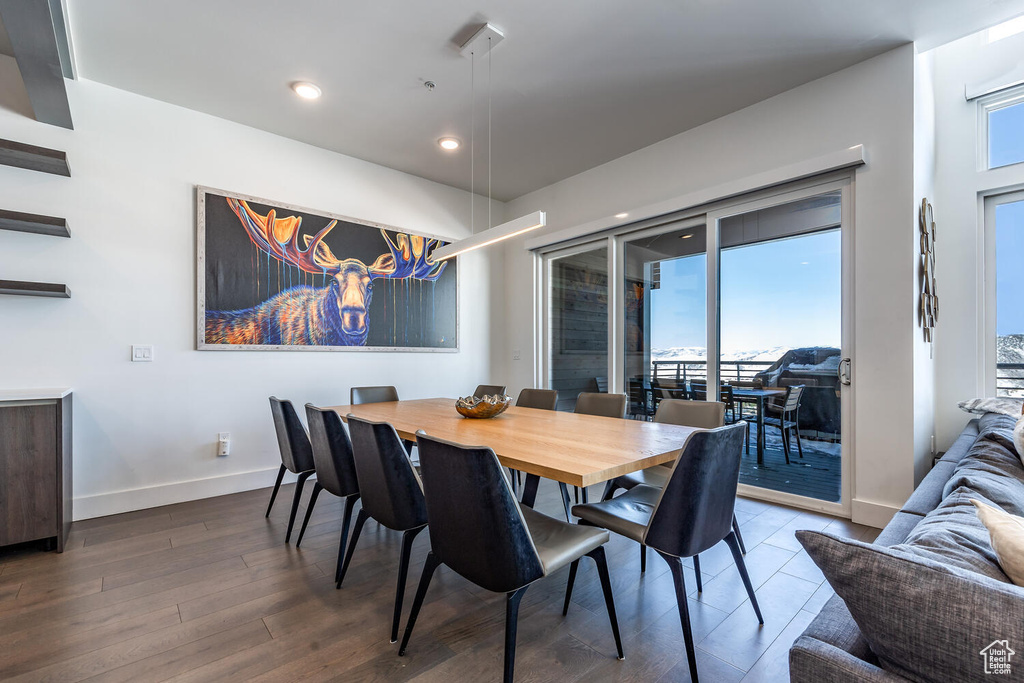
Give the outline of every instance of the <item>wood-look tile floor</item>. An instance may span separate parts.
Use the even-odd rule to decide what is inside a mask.
[[[342,506],[326,492],[321,496],[300,550],[283,542],[292,487],[284,487],[270,519],[263,519],[270,490],[254,491],[75,523],[65,553],[59,555],[28,548],[0,551],[0,681],[436,681],[444,683],[500,680],[503,648],[504,598],[477,588],[443,567],[435,576],[406,657],[399,658],[389,636],[401,535],[368,522],[360,540],[343,590],[335,590],[333,582]],[[736,512],[748,550],[746,561],[766,622],[759,627],[724,543],[700,557],[705,591],[698,595],[689,560],[690,607],[701,681],[786,681],[788,648],[832,592],[792,535],[797,528],[824,529],[871,541],[878,531],[827,516],[741,499]],[[526,593],[520,613],[516,681],[685,681],[689,677],[672,584],[666,564],[651,552],[646,574],[640,575],[638,545],[614,536],[607,548],[626,659],[617,660],[595,567],[583,560],[568,617],[561,616],[567,569],[539,582]],[[403,626],[429,544],[426,532],[414,544]],[[554,484],[542,482],[537,508],[555,516],[562,512]]]

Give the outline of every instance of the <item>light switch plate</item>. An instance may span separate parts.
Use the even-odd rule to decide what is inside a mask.
[[[154,350],[152,345],[131,345],[132,354],[131,358],[132,362],[153,362],[154,358]]]
[[[517,349],[513,351],[513,360],[520,360],[521,358],[521,351]]]

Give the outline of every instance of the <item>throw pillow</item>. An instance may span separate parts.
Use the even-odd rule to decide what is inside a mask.
[[[882,668],[912,681],[937,683],[990,682],[993,678],[986,673],[986,657],[1001,645],[1022,653],[1021,625],[1024,621],[1024,589],[965,570],[915,556],[906,551],[867,544],[819,532],[797,531],[796,536],[836,592],[845,603]],[[1024,670],[1024,664],[1014,661],[1010,663],[1014,674]]]
[[[991,543],[1003,571],[1017,586],[1024,586],[1024,518],[1012,515],[1000,509],[973,499],[971,501],[977,509],[977,516],[989,531]]]
[[[975,414],[998,413],[1017,417],[1022,415],[1022,408],[1024,408],[1024,399],[1002,398],[977,398],[960,402],[957,407],[966,412]]]

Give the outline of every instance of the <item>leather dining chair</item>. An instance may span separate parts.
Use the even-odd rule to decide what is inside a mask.
[[[397,390],[394,386],[364,386],[350,388],[350,404],[354,405],[374,403],[398,401],[399,397]]]
[[[340,588],[346,574],[364,524],[370,518],[389,529],[403,532],[402,544],[390,642],[396,642],[409,565],[411,547],[415,538],[427,525],[427,514],[420,481],[394,427],[388,423],[367,421],[350,414],[347,418],[352,441],[355,467],[359,483],[362,506],[357,517],[351,541],[335,586]]]
[[[354,505],[360,497],[351,441],[337,413],[329,409],[321,409],[307,403],[305,407],[317,478],[295,547],[300,545],[320,491],[325,490],[334,495],[345,499],[345,504],[335,578],[335,582],[339,581]]]
[[[655,423],[671,424],[706,429],[714,429],[724,425],[726,405],[724,402],[714,402],[673,399],[666,399],[661,402],[654,419]],[[617,477],[607,483],[601,500],[609,500],[618,489],[631,489],[640,484],[663,488],[667,482],[675,461]],[[742,553],[747,554],[738,523],[734,515],[733,526]],[[641,573],[646,571],[646,547],[641,544]]]
[[[626,418],[629,400],[625,394],[618,394],[583,392],[578,395],[574,411],[577,414],[582,414],[623,419]],[[564,483],[559,485],[563,490],[563,498],[565,503],[567,520],[571,519],[568,500]],[[578,487],[574,487],[575,500],[578,504],[580,497],[580,491]],[[588,502],[587,490],[583,489],[583,502]]]
[[[505,395],[507,388],[505,385],[478,385],[474,391],[473,396],[476,398],[482,398],[486,396],[500,395]]]
[[[729,547],[758,621],[764,623],[732,524],[746,425],[739,423],[706,431],[696,431],[688,438],[663,489],[640,484],[619,497],[596,503],[575,506],[572,511],[584,524],[602,527],[655,549],[669,566],[673,579],[691,679],[694,683],[698,680],[694,645],[688,610],[686,589],[681,558],[697,556],[724,540]],[[694,563],[699,582],[699,567]],[[569,592],[574,577],[570,574]]]
[[[526,388],[521,390],[516,403],[516,407],[522,407],[547,410],[552,411],[556,409],[558,398],[558,390],[538,389]]]
[[[269,398],[282,462],[265,516],[269,517],[286,470],[298,475],[286,534],[285,543],[289,542],[305,481],[315,473],[315,464],[308,436],[291,402],[273,397]]]
[[[513,681],[518,611],[523,595],[534,582],[568,565],[574,577],[581,557],[588,556],[596,562],[618,656],[623,657],[610,580],[603,544],[610,538],[603,529],[568,524],[519,505],[504,476],[494,451],[486,447],[469,447],[421,435],[419,439],[421,450],[423,482],[431,544],[399,651],[404,656],[434,571],[443,564],[481,588],[506,595],[504,682]],[[562,614],[568,610],[568,593]]]

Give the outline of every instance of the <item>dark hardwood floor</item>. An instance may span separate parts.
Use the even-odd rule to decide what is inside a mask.
[[[0,681],[434,681],[445,683],[500,680],[503,645],[504,597],[477,588],[443,567],[435,577],[405,658],[388,639],[401,536],[369,521],[360,540],[343,590],[335,590],[333,580],[342,507],[337,499],[323,493],[300,550],[283,542],[292,487],[284,487],[269,521],[263,517],[270,491],[255,491],[75,523],[64,554],[45,553],[31,547],[0,551]],[[724,543],[701,556],[705,591],[697,595],[691,566],[686,577],[702,681],[786,681],[788,648],[832,592],[792,535],[797,528],[824,529],[871,541],[878,531],[827,516],[741,499],[736,511],[748,549],[747,563],[766,622],[759,627]],[[532,586],[521,603],[516,681],[686,681],[688,672],[671,579],[664,562],[651,552],[646,574],[640,575],[638,545],[613,536],[608,554],[626,659],[617,661],[594,563],[582,562],[568,617],[561,616],[567,569]],[[410,604],[430,540],[423,533],[415,542],[405,605]],[[554,484],[543,482],[537,508],[554,515],[562,512]]]

